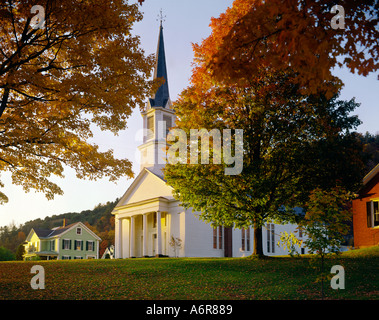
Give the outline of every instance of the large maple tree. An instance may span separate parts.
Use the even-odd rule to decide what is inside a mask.
[[[326,92],[329,98],[338,91],[338,87],[330,87],[328,83],[337,81],[340,88],[343,82],[332,75],[333,68],[344,66],[349,70],[364,76],[379,69],[379,1],[375,0],[361,1],[352,0],[336,1],[330,0],[324,1],[316,0],[312,1],[290,0],[235,0],[232,6],[218,18],[213,18],[211,24],[212,34],[199,45],[195,45],[197,62],[210,70],[215,78],[219,81],[232,84],[237,82],[243,86],[249,84],[251,80],[251,75],[256,73],[261,67],[270,67],[279,70],[286,70],[289,66],[297,74],[296,81],[301,85],[299,90],[308,93]],[[335,5],[339,5],[339,11],[331,10]]]
[[[110,131],[115,134],[126,127],[126,122],[135,107],[143,107],[145,98],[157,88],[150,79],[155,57],[146,55],[140,46],[140,38],[131,34],[133,24],[143,19],[137,4],[129,4],[122,0],[87,1],[67,0],[57,1],[7,0],[0,2],[0,172],[10,171],[13,183],[21,185],[27,191],[32,188],[45,193],[49,200],[63,191],[48,178],[52,175],[63,177],[64,165],[75,169],[78,177],[92,179],[107,177],[113,181],[124,175],[132,176],[131,164],[128,160],[115,158],[112,150],[101,152],[96,144],[88,142],[94,127]],[[0,202],[7,201],[6,195],[0,191]]]
[[[178,118],[177,126],[189,134],[191,129],[243,129],[243,170],[240,175],[224,175],[225,164],[195,164],[187,163],[166,165],[165,176],[168,182],[175,190],[175,196],[184,206],[200,212],[200,218],[215,225],[240,228],[254,226],[254,255],[263,256],[262,229],[267,222],[297,222],[301,217],[292,209],[298,206],[306,208],[313,189],[330,190],[337,187],[354,190],[359,186],[363,172],[362,147],[353,131],[361,123],[357,117],[349,115],[358,105],[354,99],[347,101],[338,100],[342,82],[332,75],[332,67],[339,63],[337,57],[343,52],[347,54],[345,62],[354,61],[348,66],[354,71],[354,62],[362,74],[375,70],[379,66],[367,57],[367,69],[360,64],[361,55],[355,52],[356,46],[354,33],[346,41],[348,51],[341,51],[344,47],[334,38],[336,30],[321,32],[325,22],[318,24],[314,15],[317,10],[330,10],[331,3],[323,4],[317,1],[281,1],[235,0],[232,7],[217,19],[211,19],[212,34],[200,44],[194,44],[195,59],[190,87],[183,91],[175,106]],[[359,30],[371,54],[377,58],[377,43],[371,38],[375,32],[364,23]]]
[[[340,101],[335,95],[331,100],[321,96],[306,96],[298,93],[298,86],[291,81],[292,77],[284,73],[260,74],[259,80],[244,88],[217,85],[213,82],[208,82],[208,88],[203,81],[199,86],[193,85],[184,91],[175,105],[178,118],[177,126],[189,135],[191,129],[229,129],[243,129],[243,171],[236,175],[225,175],[226,163],[213,164],[214,145],[212,137],[209,151],[211,158],[208,164],[177,163],[165,165],[165,178],[175,191],[175,197],[186,207],[200,212],[199,218],[218,226],[244,228],[252,226],[254,230],[253,254],[263,256],[262,229],[268,221],[284,222],[297,222],[300,217],[292,210],[297,206],[305,206],[313,189],[318,187],[326,190],[337,186],[342,186],[349,190],[354,190],[359,184],[362,174],[363,163],[360,156],[362,148],[355,135],[351,130],[361,123],[357,117],[348,115],[359,105],[354,101]],[[190,140],[187,147],[192,148]]]

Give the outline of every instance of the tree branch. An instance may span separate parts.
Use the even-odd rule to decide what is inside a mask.
[[[5,87],[3,96],[0,107],[0,119],[6,107],[8,101],[10,89],[9,87]]]

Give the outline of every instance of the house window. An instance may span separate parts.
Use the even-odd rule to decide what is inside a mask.
[[[82,230],[79,226],[77,229],[76,227],[76,233],[77,235],[81,235],[82,234]]]
[[[50,249],[51,251],[55,251],[55,240],[51,240],[50,243]]]
[[[79,256],[75,256],[74,259],[83,259],[83,257]]]
[[[275,225],[273,224],[267,224],[267,252],[270,253],[275,253]]]
[[[75,240],[74,243],[74,249],[79,251],[83,250],[83,241],[81,240]]]
[[[62,256],[62,260],[71,260],[71,256]]]
[[[70,250],[71,248],[71,240],[67,239],[63,239],[62,244],[62,249],[66,250]]]
[[[86,244],[86,250],[89,251],[94,251],[94,241],[87,241]]]
[[[370,228],[379,226],[379,201],[368,201],[370,202],[366,202],[367,220],[367,227]]]

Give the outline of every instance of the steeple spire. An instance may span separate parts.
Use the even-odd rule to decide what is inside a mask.
[[[154,75],[154,79],[160,78],[164,78],[165,82],[160,87],[157,91],[154,98],[150,99],[150,103],[151,107],[161,107],[165,108],[167,103],[170,99],[169,92],[167,70],[165,53],[162,22],[164,21],[164,17],[161,9],[160,20],[160,28],[158,42],[156,58],[157,58],[155,68]]]
[[[154,73],[154,79],[163,78],[164,82],[157,91],[154,97],[149,99],[145,108],[141,113],[143,120],[144,135],[143,140],[143,144],[138,147],[141,153],[141,169],[146,168],[157,175],[162,176],[162,170],[166,163],[167,158],[166,151],[168,146],[166,137],[169,130],[174,127],[176,118],[174,110],[172,106],[169,94],[167,70],[164,43],[162,22],[165,20],[161,10],[159,18],[160,24],[156,61]]]

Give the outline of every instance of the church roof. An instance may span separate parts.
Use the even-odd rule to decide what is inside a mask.
[[[164,78],[165,82],[159,88],[156,93],[154,98],[150,98],[150,103],[151,107],[165,107],[170,97],[169,96],[168,78],[167,73],[167,69],[165,53],[164,44],[163,31],[163,27],[161,23],[160,28],[157,51],[156,58],[157,56],[154,74],[154,79],[160,78]]]

